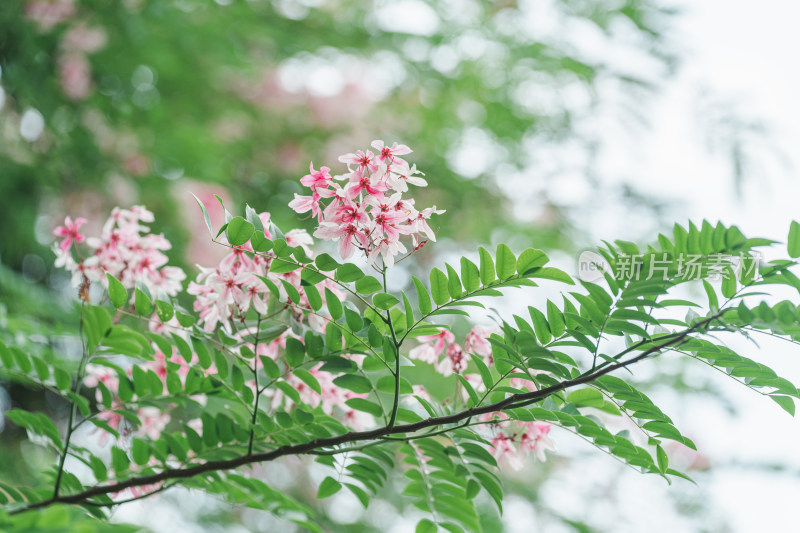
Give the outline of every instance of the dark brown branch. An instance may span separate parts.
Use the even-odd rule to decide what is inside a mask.
[[[669,339],[654,346],[633,357],[602,368],[574,379],[565,381],[544,389],[512,395],[501,401],[481,406],[475,406],[453,414],[429,418],[409,424],[382,427],[366,431],[350,432],[334,437],[319,438],[302,444],[287,445],[265,452],[241,456],[234,459],[211,461],[186,468],[167,469],[155,474],[130,478],[113,484],[100,484],[73,495],[62,495],[10,511],[11,514],[42,508],[58,503],[85,504],[93,497],[120,491],[132,487],[155,484],[169,480],[191,478],[209,472],[229,470],[249,464],[275,460],[284,456],[309,454],[321,448],[328,448],[365,441],[373,441],[392,435],[413,433],[427,428],[454,424],[479,415],[519,407],[540,401],[553,394],[575,386],[586,384],[614,371],[629,366],[665,349],[682,343],[693,333],[704,328],[722,315],[726,311],[721,311],[676,334],[668,335]]]

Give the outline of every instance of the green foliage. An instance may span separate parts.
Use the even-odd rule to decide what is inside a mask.
[[[427,514],[417,525],[417,531],[481,531],[479,501],[490,501],[502,512],[503,488],[498,475],[497,438],[514,438],[541,423],[558,428],[560,439],[570,434],[638,471],[670,479],[688,476],[670,465],[668,440],[696,448],[663,410],[621,369],[634,370],[636,363],[670,353],[720,371],[794,415],[799,388],[762,363],[737,352],[722,337],[763,333],[800,342],[800,313],[792,300],[769,303],[754,291],[777,285],[800,291],[792,260],[759,263],[757,274],[733,265],[747,265],[766,240],[745,238],[737,228],[707,224],[674,227],[673,238],[659,236],[657,249],[618,241],[599,250],[612,270],[593,282],[577,279],[550,265],[544,252],[528,248],[516,256],[509,246],[499,245],[494,256],[481,248],[478,266],[468,259],[430,271],[430,288],[414,276],[415,302],[352,265],[321,255],[312,260],[280,238],[272,241],[272,267],[283,264],[304,282],[299,287],[282,278],[260,277],[272,295],[266,314],[251,310],[232,323],[232,330],[219,326],[207,331],[193,314],[138,287],[133,291],[137,314],[110,314],[128,303],[128,294],[114,278],[108,277],[110,306],[82,305],[81,322],[85,348],[78,368],[69,368],[57,357],[29,352],[11,344],[0,343],[0,378],[49,391],[71,407],[66,432],[46,413],[23,407],[9,410],[5,417],[60,459],[70,454],[88,467],[95,479],[81,482],[58,462],[51,476],[29,489],[0,484],[3,511],[20,515],[0,515],[4,527],[20,529],[23,517],[47,516],[58,501],[112,508],[111,494],[123,487],[153,486],[153,480],[223,494],[232,501],[269,510],[312,530],[320,530],[319,518],[311,508],[236,468],[283,457],[312,455],[329,470],[315,491],[320,500],[348,490],[364,505],[402,477],[402,498]],[[541,280],[564,283],[561,302],[549,301],[503,321],[487,339],[493,357],[468,352],[449,377],[427,375],[431,399],[424,399],[413,386],[427,363],[409,360],[411,340],[449,327],[459,335],[457,323],[439,324],[454,315],[459,319],[510,289],[535,290]],[[86,422],[117,440],[106,461],[70,440],[73,430]],[[126,437],[124,427],[142,428],[145,406],[170,412],[174,422],[155,435],[140,430]],[[164,321],[180,315],[184,325],[166,334],[142,333],[153,311]],[[599,414],[630,420],[641,435],[611,432]],[[699,301],[674,298],[674,288],[691,282],[703,288]],[[98,379],[87,391],[86,362],[108,370],[111,380]],[[686,255],[695,256],[703,282],[685,276]],[[346,424],[357,416],[371,417],[371,428],[360,432]],[[226,228],[235,241],[242,223],[231,217]],[[301,319],[311,316],[323,317],[324,331]],[[332,390],[342,398],[334,408],[323,403]],[[519,428],[509,437],[497,422]],[[40,501],[44,511],[26,510]],[[54,478],[59,496],[52,499]]]

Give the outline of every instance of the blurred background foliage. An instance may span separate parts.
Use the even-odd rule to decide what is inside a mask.
[[[572,218],[547,193],[547,183],[566,171],[581,173],[592,186],[600,186],[592,169],[592,156],[605,143],[604,133],[589,126],[598,113],[612,114],[620,121],[634,121],[643,114],[642,102],[658,85],[636,72],[636,61],[654,63],[660,76],[668,75],[676,65],[666,33],[672,13],[650,1],[439,2],[253,1],[124,0],[120,2],[61,0],[4,2],[0,9],[0,61],[3,89],[0,209],[4,231],[0,252],[4,264],[18,271],[35,246],[49,245],[51,227],[68,212],[101,218],[113,205],[143,203],[156,212],[157,224],[176,245],[175,256],[181,260],[197,223],[183,211],[189,191],[227,191],[233,202],[271,211],[279,224],[297,224],[285,205],[311,160],[337,168],[336,157],[376,138],[405,142],[417,150],[414,159],[432,183],[422,199],[449,209],[446,237],[460,241],[489,240],[492,231],[523,232],[545,247],[569,247]],[[626,47],[633,58],[627,67],[604,61],[602,48]],[[571,156],[559,162],[559,148]]]
[[[295,0],[7,0],[0,4],[0,335],[27,349],[71,354],[69,336],[78,324],[50,252],[52,228],[68,215],[90,218],[89,233],[95,233],[114,205],[144,204],[157,215],[154,227],[173,242],[172,261],[185,268],[209,256],[209,244],[190,191],[198,195],[220,221],[221,213],[212,195],[218,192],[229,205],[269,210],[280,227],[303,225],[286,206],[310,160],[340,170],[336,157],[377,139],[407,143],[416,151],[410,159],[426,173],[430,186],[419,194],[419,201],[449,210],[439,234],[454,247],[517,237],[544,249],[576,250],[584,224],[579,203],[563,201],[565,191],[582,189],[586,204],[613,199],[657,217],[664,205],[629,185],[609,184],[594,165],[609,142],[626,142],[610,136],[600,117],[635,135],[647,123],[647,103],[677,70],[681,53],[669,30],[677,13],[656,0],[544,0],[540,1],[404,0],[395,1]],[[16,479],[35,474],[36,452],[15,446],[21,436],[9,428],[0,434],[0,473]],[[511,480],[509,489],[536,507],[546,524],[550,518],[575,531],[593,530],[537,500],[537,488],[546,477],[542,470],[533,478]],[[46,395],[17,386],[0,389],[0,408],[11,400],[58,415],[63,406],[49,405]],[[367,517],[351,531],[380,531]],[[499,518],[485,517],[487,531],[500,527]],[[387,494],[387,500],[399,505],[397,495]],[[336,531],[336,517],[327,526]]]

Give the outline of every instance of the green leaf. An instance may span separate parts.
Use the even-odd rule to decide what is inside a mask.
[[[284,238],[277,238],[273,243],[273,251],[276,255],[278,257],[282,259],[289,260],[291,259],[291,256],[294,250],[291,246],[289,246]]]
[[[516,271],[516,258],[508,246],[504,244],[499,244],[496,251],[496,269],[498,278],[504,280],[513,276]]]
[[[326,327],[325,334],[325,344],[330,352],[336,352],[342,350],[342,337],[341,330],[337,323],[333,321],[329,321]]]
[[[116,447],[111,447],[112,462],[112,466],[117,476],[125,472],[129,467],[130,461],[126,453],[122,450]]]
[[[368,413],[377,418],[378,417],[382,416],[383,412],[380,406],[373,402],[360,398],[352,398],[345,401],[348,406],[355,410]]]
[[[363,319],[359,313],[349,308],[344,309],[345,314],[346,322],[349,328],[354,332],[360,331],[364,324]]]
[[[406,329],[409,330],[413,327],[414,323],[414,316],[412,307],[408,298],[404,292],[402,292],[405,314],[406,324]]]
[[[376,383],[375,387],[378,391],[388,393],[394,393],[396,383],[394,375],[383,375]],[[409,381],[401,377],[400,380],[400,394],[412,394],[413,389]]]
[[[566,398],[567,402],[571,402],[580,407],[582,406],[589,407],[601,407],[604,403],[604,399],[601,392],[592,388],[586,388],[582,389],[579,389],[572,392]]]
[[[280,274],[292,272],[300,268],[293,260],[279,258],[275,257],[269,267],[269,272],[275,274]]]
[[[335,320],[342,316],[343,312],[342,304],[338,297],[327,287],[324,290],[326,304],[331,317]]]
[[[456,374],[458,379],[461,383],[465,390],[466,390],[471,401],[471,406],[476,405],[480,402],[480,398],[470,383],[460,374]]]
[[[198,357],[198,362],[202,368],[207,369],[211,366],[212,362],[212,358],[207,348],[200,338],[191,335],[191,340],[193,348]]]
[[[345,389],[361,394],[364,393],[368,393],[372,391],[372,386],[370,381],[366,377],[355,374],[344,374],[332,380],[334,384]]]
[[[483,383],[487,390],[491,389],[494,384],[491,373],[481,357],[474,354],[470,354],[474,364],[478,369]]]
[[[575,284],[571,276],[562,270],[552,267],[542,267],[529,274],[527,277],[547,279],[558,281],[571,285]]]
[[[296,246],[293,250],[292,254],[297,262],[303,264],[309,264],[313,263],[313,260],[309,258],[305,251],[305,249],[301,246]]]
[[[481,283],[480,274],[478,267],[468,259],[462,256],[460,263],[461,263],[461,280],[466,291],[473,292],[479,288]]]
[[[252,236],[250,240],[253,250],[261,253],[266,252],[272,248],[273,244],[271,240],[267,238],[263,230],[256,229]]]
[[[327,253],[323,253],[316,257],[315,262],[317,267],[320,271],[329,272],[335,270],[341,265]]]
[[[318,490],[317,499],[324,499],[329,497],[335,494],[341,490],[342,486],[339,482],[332,478],[333,477],[327,476],[321,483]]]
[[[422,282],[416,277],[412,275],[412,280],[415,286],[417,292],[418,298],[418,302],[420,310],[423,315],[429,314],[432,310],[432,306],[430,296],[426,288]]]
[[[180,325],[184,327],[191,327],[195,322],[194,316],[190,314],[185,310],[179,306],[176,309],[176,317]]]
[[[796,258],[800,257],[800,224],[796,221],[792,221],[790,227],[790,232],[789,230],[787,249],[788,247],[788,253],[792,258]]]
[[[362,294],[371,294],[378,291],[383,289],[381,282],[373,276],[366,276],[356,281],[355,285],[356,291]]]
[[[280,368],[278,367],[277,363],[267,356],[260,356],[259,359],[261,360],[264,372],[271,379],[277,379],[281,374]]]
[[[309,285],[304,287],[304,291],[309,304],[314,311],[318,311],[322,306],[322,298],[317,288],[313,285]]]
[[[495,279],[495,268],[493,260],[490,253],[482,247],[479,248],[480,260],[480,267],[479,272],[481,281],[485,287],[486,286],[492,283]]]
[[[359,280],[365,276],[364,272],[357,266],[351,263],[347,263],[340,266],[336,270],[336,279],[343,282],[353,282]],[[323,270],[321,266],[319,270]]]
[[[201,209],[204,219],[210,234],[213,239],[214,235],[212,226],[209,215],[204,205],[197,197],[197,196],[192,193],[192,195]]]
[[[660,472],[664,473],[667,471],[669,462],[667,454],[663,448],[659,444],[656,447],[656,453],[658,468]]]
[[[435,523],[428,519],[421,519],[418,523],[415,529],[415,533],[436,533],[438,529]]]
[[[243,218],[238,216],[230,220],[227,225],[226,234],[229,243],[234,246],[239,246],[244,244],[249,241],[255,230],[254,225]]]
[[[318,284],[322,282],[326,279],[326,275],[318,271],[318,269],[312,265],[305,265],[301,272],[301,282],[303,286],[313,286]]]
[[[566,326],[564,322],[564,316],[558,306],[549,300],[547,300],[547,322],[550,326],[550,333],[557,338],[564,334]]]
[[[540,250],[531,248],[530,248],[523,251],[517,260],[516,268],[519,275],[524,275],[532,269],[540,267],[546,264],[549,260],[546,254]]]
[[[151,315],[153,311],[153,305],[151,299],[144,291],[137,287],[134,294],[134,301],[136,310],[140,315],[147,316]]]
[[[388,310],[400,302],[395,296],[385,293],[377,293],[373,298],[373,304],[379,309]]]
[[[126,289],[122,283],[109,273],[107,273],[108,287],[109,297],[114,307],[119,308],[124,307],[128,301],[128,294]]]
[[[547,344],[552,339],[550,328],[543,313],[534,307],[529,306],[529,313],[531,317],[536,336],[542,344]]]
[[[724,297],[731,298],[735,295],[737,288],[737,284],[736,275],[730,265],[725,265],[722,273],[721,292]]]
[[[169,321],[174,315],[174,310],[172,306],[169,302],[161,300],[156,300],[155,303],[156,312],[161,322],[165,323]]]
[[[448,264],[446,264],[448,283],[448,291],[450,295],[453,299],[459,298],[463,291],[460,280],[457,273],[453,267]]]
[[[438,306],[440,306],[448,302],[450,299],[448,288],[448,280],[446,275],[439,268],[434,268],[430,274],[430,280],[431,292],[433,300]]]
[[[709,308],[712,310],[719,310],[719,304],[717,296],[715,290],[707,280],[702,281],[703,286],[708,298],[709,302]]]
[[[795,417],[795,403],[793,398],[787,396],[775,395],[768,396],[774,401],[782,408],[791,415]]]
[[[308,371],[304,369],[298,368],[293,370],[293,374],[307,385],[313,390],[319,394],[321,394],[321,386],[317,379]]]
[[[65,370],[59,367],[55,367],[53,372],[55,381],[58,388],[63,391],[71,390],[72,380],[70,374]]]
[[[305,356],[305,345],[299,340],[289,336],[286,340],[285,357],[287,363],[291,368],[296,367],[303,363]]]
[[[285,279],[281,278],[280,281],[286,292],[289,300],[294,303],[298,303],[301,301],[300,294],[296,287],[291,283]]]
[[[137,438],[134,438],[132,444],[131,451],[131,455],[135,463],[139,465],[144,465],[148,462],[150,455],[150,449],[147,443],[141,439]]]

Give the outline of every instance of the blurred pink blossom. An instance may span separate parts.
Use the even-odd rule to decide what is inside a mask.
[[[106,45],[108,38],[107,32],[103,28],[97,27],[88,27],[85,23],[80,22],[69,29],[62,38],[61,47],[68,52],[76,52],[88,54],[93,53],[102,49]]]
[[[35,24],[37,25],[40,31],[47,32],[55,26],[73,17],[76,11],[74,0],[31,0],[25,6],[25,16]]]
[[[85,55],[78,53],[69,53],[61,55],[58,60],[59,76],[59,81],[63,91],[68,98],[75,101],[86,99],[92,93],[91,74],[91,68],[88,60]]]

